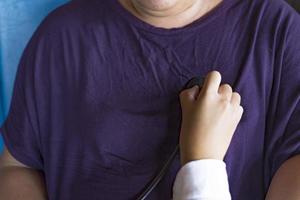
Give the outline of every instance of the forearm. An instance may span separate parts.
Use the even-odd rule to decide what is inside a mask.
[[[31,169],[23,167],[11,166],[0,167],[0,199],[11,200],[46,200],[47,196],[44,179],[38,171]]]

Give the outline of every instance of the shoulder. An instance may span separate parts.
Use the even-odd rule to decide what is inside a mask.
[[[284,0],[255,0],[256,3],[261,10],[262,15],[264,19],[274,24],[283,25],[287,25],[291,23],[296,23],[300,24],[300,17],[299,13]]]
[[[246,16],[251,17],[249,21],[257,19],[262,20],[268,20],[268,22],[272,22],[281,23],[285,20],[289,20],[293,18],[294,20],[299,21],[300,17],[299,13],[284,0],[230,0],[235,2],[237,8],[241,11],[243,12],[243,16]]]
[[[236,0],[242,5],[241,9],[245,16],[245,21],[255,32],[263,41],[268,41],[271,46],[275,46],[276,51],[284,51],[285,47],[290,46],[293,48],[298,48],[299,44],[300,28],[300,17],[299,13],[284,0]]]
[[[272,25],[272,29],[271,30],[274,34],[278,35],[278,39],[280,43],[285,44],[282,46],[284,50],[291,51],[287,54],[284,55],[287,57],[289,53],[291,55],[295,55],[296,51],[299,52],[300,48],[300,14],[284,0],[264,0],[268,7],[266,10],[267,15],[266,20],[266,24],[268,19]]]

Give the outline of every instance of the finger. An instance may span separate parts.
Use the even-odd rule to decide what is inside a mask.
[[[240,119],[241,120],[244,110],[244,108],[240,105],[236,106],[233,106],[233,108],[235,115],[234,113],[234,118],[235,118],[237,123],[239,123]]]
[[[193,87],[187,90],[187,98],[190,100],[196,100],[200,89],[199,85],[194,85]]]
[[[197,97],[200,89],[199,85],[194,85],[192,88],[186,89],[181,92],[180,95],[181,100],[186,101],[192,101],[196,100]]]
[[[228,84],[223,84],[219,87],[218,92],[222,97],[222,98],[226,99],[230,101],[232,97],[232,89],[230,85]]]
[[[241,101],[241,97],[239,93],[235,92],[233,92],[232,95],[231,99],[231,103],[235,105],[240,105]]]
[[[238,123],[241,119],[244,111],[244,109],[240,104],[237,109],[238,109],[238,115],[237,113],[238,117],[237,115],[238,119]]]
[[[209,73],[208,74],[206,77],[201,91],[206,92],[213,93],[217,93],[218,91],[219,86],[221,82],[221,74],[217,71],[213,71]]]

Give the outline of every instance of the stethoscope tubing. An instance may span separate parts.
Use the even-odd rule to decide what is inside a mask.
[[[170,165],[175,158],[177,154],[179,151],[179,145],[177,144],[174,150],[167,161],[165,163],[161,170],[159,172],[150,183],[143,192],[137,199],[138,200],[145,200],[149,195],[152,192],[162,179],[163,177],[167,172],[167,169],[168,171]],[[189,81],[185,87],[185,89],[188,89],[194,86],[194,85],[198,85],[201,87],[203,84],[204,79],[201,77],[194,77]]]

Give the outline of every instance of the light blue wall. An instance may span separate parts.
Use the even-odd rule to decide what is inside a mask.
[[[65,0],[0,0],[0,125],[3,123],[5,118],[8,113],[9,106],[12,93],[16,70],[21,55],[25,46],[36,28],[43,18],[52,10],[67,1]],[[1,137],[0,140],[0,150],[1,152],[3,143]]]

